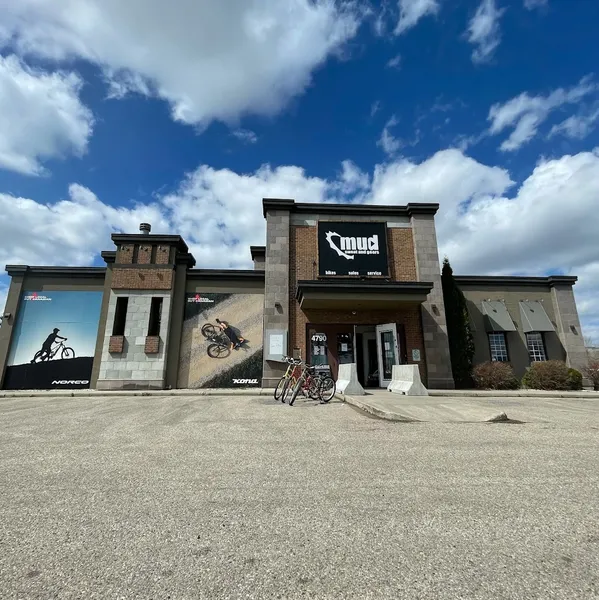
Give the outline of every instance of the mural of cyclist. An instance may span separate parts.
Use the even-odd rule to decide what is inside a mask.
[[[58,328],[54,328],[52,333],[48,336],[42,346],[41,350],[42,354],[41,356],[41,360],[45,360],[46,358],[50,356],[52,350],[52,346],[56,341],[57,339],[64,340],[68,338],[57,335],[60,330]],[[35,358],[31,362],[35,362]]]
[[[237,335],[233,328],[232,328],[228,322],[219,320],[217,317],[216,321],[221,329],[229,339],[231,343],[231,350],[239,348],[246,340],[242,337]]]

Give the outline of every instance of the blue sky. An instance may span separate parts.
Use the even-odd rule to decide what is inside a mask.
[[[35,264],[98,264],[99,251],[109,248],[111,230],[136,231],[139,221],[151,221],[155,230],[184,234],[201,267],[247,267],[250,245],[263,243],[262,196],[292,197],[302,201],[346,201],[383,203],[440,202],[437,224],[441,254],[448,254],[457,273],[572,273],[580,276],[576,291],[586,333],[599,339],[599,309],[593,304],[599,290],[599,248],[595,241],[599,224],[599,46],[596,42],[599,3],[588,0],[412,0],[334,2],[326,0],[180,0],[168,3],[161,0],[45,0],[9,0],[0,30],[0,262]],[[7,277],[0,277],[0,297],[5,292]]]

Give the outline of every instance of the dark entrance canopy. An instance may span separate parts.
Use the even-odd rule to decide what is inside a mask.
[[[372,280],[368,281],[342,279],[344,280],[299,280],[297,286],[296,297],[302,309],[370,309],[379,310],[390,309],[402,303],[419,304],[425,301],[433,286],[433,282],[393,282]]]

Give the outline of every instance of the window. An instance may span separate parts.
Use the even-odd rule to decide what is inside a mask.
[[[125,332],[126,317],[127,313],[128,303],[128,297],[124,297],[120,296],[122,297],[117,297],[114,321],[113,325],[113,329],[112,336],[123,336]]]
[[[507,362],[509,359],[507,350],[506,337],[504,332],[497,332],[495,333],[489,333],[489,343],[490,347],[491,361]]]
[[[148,332],[148,336],[157,336],[160,334],[161,316],[162,309],[163,299],[162,297],[155,297],[151,299],[150,315],[149,318]]]
[[[392,380],[392,369],[393,365],[397,364],[395,353],[395,348],[394,337],[392,331],[380,331],[380,345],[382,354],[383,366],[383,380]]]
[[[137,264],[138,262],[139,252],[140,246],[139,244],[135,244],[133,248],[132,261],[133,264]]]
[[[151,250],[151,254],[150,263],[152,264],[156,264],[157,254],[157,247],[156,245],[152,245]]]
[[[317,371],[329,371],[328,358],[328,340],[326,334],[316,329],[309,329],[308,336],[309,334],[310,348],[310,364],[315,367]]]
[[[538,332],[532,332],[526,334],[527,345],[530,358],[531,362],[547,361],[543,337],[542,333]]]
[[[337,336],[337,349],[339,364],[354,363],[353,335],[348,333],[338,333]]]

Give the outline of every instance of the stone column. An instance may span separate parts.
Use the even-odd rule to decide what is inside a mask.
[[[289,210],[270,209],[266,213],[266,250],[265,273],[264,314],[264,354],[262,387],[274,387],[284,371],[283,364],[267,360],[268,346],[268,330],[285,331],[289,341],[289,307],[290,301],[289,292],[289,270],[290,214]],[[285,349],[289,353],[289,348]]]
[[[581,328],[572,285],[566,284],[556,284],[552,284],[551,293],[554,309],[557,328],[557,333],[566,353],[566,364],[570,367],[581,371],[588,364],[588,357]]]
[[[427,385],[428,389],[451,389],[455,388],[452,372],[444,304],[441,282],[441,272],[439,260],[434,215],[428,214],[412,214],[411,221],[413,234],[417,276],[419,281],[433,282],[433,288],[426,301],[421,307],[423,334],[428,378]]]
[[[165,385],[166,358],[168,354],[171,298],[170,293],[141,290],[111,290],[104,336],[102,355],[97,384],[97,389],[104,390],[143,389],[164,389]],[[122,352],[112,353],[110,347],[111,333],[115,315],[116,303],[119,296],[128,297],[128,306],[124,336],[125,340]],[[146,348],[146,340],[152,297],[159,297],[163,299],[158,352],[147,353]]]
[[[10,285],[5,306],[0,308],[2,311],[2,315],[9,313],[11,317],[3,318],[0,328],[0,389],[3,389],[4,374],[9,354],[17,314],[20,307],[20,302],[27,266],[19,266],[7,268],[11,277]]]

